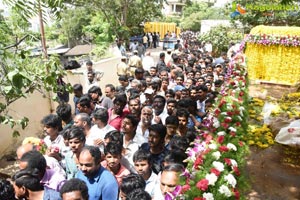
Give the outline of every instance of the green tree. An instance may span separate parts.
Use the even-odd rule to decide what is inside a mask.
[[[31,52],[24,50],[27,47],[26,42],[35,39],[28,30],[28,24],[27,17],[33,16],[34,9],[36,8],[33,1],[27,2],[11,0],[5,2],[12,6],[14,10],[19,12],[12,13],[10,19],[6,19],[0,14],[0,24],[1,28],[0,35],[1,40],[0,45],[0,115],[0,124],[6,124],[14,129],[16,125],[20,125],[23,129],[27,126],[29,119],[26,117],[14,118],[9,114],[11,109],[11,104],[21,98],[26,98],[27,96],[35,91],[41,92],[42,94],[47,96],[48,92],[57,92],[61,89],[57,82],[58,78],[64,76],[64,72],[57,57],[52,57],[48,59],[43,59],[42,56],[32,57]],[[48,2],[44,1],[43,5],[49,5],[49,9],[60,10],[55,6],[57,2]],[[19,135],[19,131],[13,130],[13,136]],[[67,90],[71,89],[70,85],[67,85]]]
[[[183,12],[183,17],[181,20],[180,26],[185,30],[200,31],[201,25],[201,20],[216,19],[230,19],[228,14],[227,16],[226,13],[226,9],[212,7],[211,5],[207,3],[203,3],[193,2],[184,7]]]
[[[89,24],[91,20],[91,15],[89,10],[85,7],[77,7],[75,8],[71,8],[65,11],[61,14],[61,22],[57,25],[60,29],[61,33],[60,31],[59,39],[62,43],[67,44],[71,48],[83,42],[82,39],[83,39],[85,35],[83,30],[85,26],[89,25]]]
[[[106,22],[110,24],[111,31],[119,38],[127,39],[131,33],[131,29],[134,33],[138,30],[142,30],[140,26],[141,23],[161,16],[161,11],[164,0],[155,0],[151,1],[145,0],[113,0],[115,1],[107,0],[89,0],[85,1],[79,0],[68,1],[70,3],[77,6],[87,6],[94,10],[94,12],[100,12],[103,16]]]
[[[95,43],[97,44],[101,44],[111,42],[113,41],[113,33],[111,29],[111,27],[109,23],[104,21],[105,20],[102,14],[100,13],[96,13],[91,19],[89,24],[83,27],[83,32],[87,38],[87,39],[91,40]]]

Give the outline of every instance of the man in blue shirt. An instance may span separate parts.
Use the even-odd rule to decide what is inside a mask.
[[[79,159],[79,170],[76,177],[84,181],[89,189],[88,194],[89,192],[89,200],[117,200],[118,196],[118,184],[116,180],[112,174],[107,170],[101,166],[101,155],[100,151],[98,147],[90,146],[86,146],[80,154]]]

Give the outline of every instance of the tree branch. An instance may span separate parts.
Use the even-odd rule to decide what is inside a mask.
[[[5,49],[4,50],[14,47],[16,47],[30,35],[28,34],[26,35],[22,38],[16,43],[8,46],[3,48]]]

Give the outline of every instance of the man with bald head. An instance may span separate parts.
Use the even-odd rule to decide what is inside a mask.
[[[97,200],[101,199],[106,200],[117,200],[118,196],[118,184],[116,180],[112,174],[107,170],[101,166],[101,153],[98,147],[92,146],[85,146],[81,152],[79,158],[79,170],[76,175],[76,179],[77,178],[84,181],[89,189],[88,191],[89,195],[89,200]]]

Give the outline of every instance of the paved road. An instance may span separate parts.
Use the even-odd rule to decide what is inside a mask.
[[[104,89],[104,86],[109,83],[113,84],[114,85],[119,85],[118,78],[116,71],[116,66],[120,61],[120,57],[113,57],[115,58],[106,59],[99,62],[94,65],[96,67],[94,68],[104,72],[104,75],[100,82],[100,85],[101,89]],[[162,43],[159,48],[153,49],[146,49],[149,50],[151,52],[151,56],[153,57],[155,62],[157,62],[159,59],[159,54],[163,51],[162,48]]]
[[[103,71],[104,75],[99,83],[100,86],[103,92],[106,84],[110,83],[114,85],[119,85],[118,78],[116,71],[116,67],[119,62],[121,61],[121,57],[119,56],[114,56],[114,57],[102,60],[98,62],[94,63],[94,66],[95,70]],[[86,70],[85,66],[81,67],[81,68],[67,72],[66,82],[71,83],[71,85],[74,85],[75,83],[79,83],[83,85],[84,87],[85,88],[85,78],[81,73],[80,75],[81,72]],[[151,55],[154,59],[156,63],[159,59],[159,55],[162,51],[163,53],[162,46],[162,42],[159,47],[155,49],[148,49],[151,53]],[[84,88],[84,92],[87,92],[86,91]],[[73,98],[71,94],[71,99]]]

